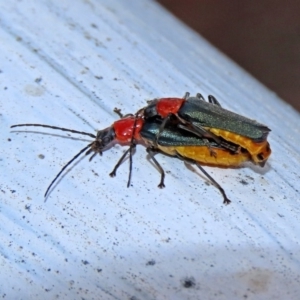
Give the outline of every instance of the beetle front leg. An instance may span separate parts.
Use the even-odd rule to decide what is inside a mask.
[[[121,119],[124,118],[133,116],[133,114],[128,114],[124,115],[121,111],[122,110],[118,108],[114,108],[114,110],[113,110]]]

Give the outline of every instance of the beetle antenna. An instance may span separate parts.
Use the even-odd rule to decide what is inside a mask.
[[[57,130],[65,131],[89,136],[93,138],[95,138],[97,137],[93,134],[79,131],[70,129],[48,125],[40,124],[18,124],[16,125],[12,125],[11,128],[20,127],[30,127],[28,126],[42,127],[49,128]]]
[[[44,197],[46,198],[47,195],[50,189],[53,185],[55,182],[66,168],[75,160],[84,152],[88,149],[91,148],[94,142],[93,142],[81,150],[68,162],[67,162],[56,176],[52,181],[48,187],[45,193]],[[88,152],[87,154],[89,154]]]

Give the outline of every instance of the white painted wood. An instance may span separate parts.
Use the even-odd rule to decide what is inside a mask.
[[[5,299],[241,299],[299,299],[300,252],[299,241],[300,226],[299,167],[299,114],[195,33],[183,25],[154,2],[145,0],[133,1],[110,0],[66,1],[0,1],[0,81],[1,163],[0,184],[1,195],[0,210],[0,296]],[[49,124],[90,132],[110,126],[118,117],[112,112],[115,106],[126,112],[134,112],[145,105],[145,100],[166,96],[181,96],[186,92],[215,95],[224,107],[268,125],[272,130],[269,138],[273,153],[264,170],[251,166],[239,169],[205,168],[224,187],[233,202],[230,206],[223,206],[219,192],[205,181],[201,173],[193,172],[180,161],[162,155],[157,157],[167,173],[165,190],[157,189],[159,177],[156,169],[146,160],[146,152],[142,146],[138,147],[134,159],[132,187],[127,189],[128,164],[124,163],[114,179],[107,176],[125,149],[117,145],[89,163],[87,159],[80,159],[56,185],[45,202],[43,196],[48,185],[63,165],[88,143],[88,139],[40,128],[17,130],[10,130],[10,125],[27,122]]]

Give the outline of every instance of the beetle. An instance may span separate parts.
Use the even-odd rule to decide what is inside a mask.
[[[216,98],[209,94],[207,103],[201,94],[197,93],[195,97],[190,97],[190,93],[187,92],[183,98],[162,98],[149,101],[149,104],[138,112],[146,121],[157,117],[162,120],[161,128],[157,134],[156,141],[163,131],[166,124],[176,118],[178,124],[177,127],[191,132],[203,139],[208,139],[213,140],[222,147],[232,150],[232,142],[235,146],[235,152],[245,148],[250,154],[253,162],[263,167],[271,153],[270,145],[267,140],[270,129],[266,126],[250,119],[222,108],[220,104]]]
[[[96,135],[89,133],[55,126],[40,124],[19,124],[11,126],[11,128],[32,126],[41,127],[64,131],[88,136],[95,139],[81,150],[68,162],[63,167],[50,184],[45,193],[46,198],[50,189],[66,168],[82,154],[88,155],[91,154],[90,161],[98,154],[102,155],[103,151],[107,150],[112,143],[118,143],[122,145],[128,145],[129,147],[124,153],[115,166],[110,176],[114,177],[118,168],[122,163],[128,154],[129,156],[129,173],[127,187],[130,186],[132,167],[132,155],[136,144],[141,144],[145,145],[150,157],[161,173],[161,178],[158,187],[163,188],[165,174],[163,169],[154,156],[158,153],[162,153],[196,165],[220,191],[224,199],[223,203],[227,204],[231,202],[226,195],[224,189],[202,168],[201,164],[230,167],[238,166],[245,161],[253,161],[251,154],[245,149],[237,151],[239,147],[233,143],[226,141],[226,147],[222,145],[222,136],[217,142],[213,139],[201,138],[191,130],[191,132],[185,128],[181,128],[176,120],[165,124],[163,130],[161,130],[164,121],[156,118],[150,119],[141,118],[140,111],[134,115],[130,114],[123,116],[119,110],[115,109],[115,112],[119,114],[121,118],[105,129],[97,131]]]
[[[160,134],[158,140],[156,140],[157,135],[160,130],[161,123],[157,122],[147,122],[146,120],[140,130],[139,134],[148,146],[148,151],[158,152],[166,154],[170,156],[175,156],[184,160],[185,159],[207,165],[225,167],[236,167],[247,161],[251,161],[252,157],[248,151],[244,149],[238,152],[232,151],[220,146],[219,144],[214,141],[209,141],[202,139],[195,135],[180,128],[177,128],[173,126],[165,126],[163,131]],[[209,146],[206,145],[208,141]]]
[[[140,139],[139,132],[143,123],[143,119],[134,117],[132,115],[128,115],[123,118],[119,119],[110,126],[102,130],[97,131],[96,135],[89,133],[55,126],[42,124],[22,124],[12,125],[11,128],[22,127],[41,127],[64,131],[82,135],[88,136],[95,139],[85,147],[78,152],[71,160],[66,163],[52,181],[45,192],[44,197],[47,197],[49,191],[53,185],[67,167],[81,155],[85,152],[85,156],[86,155],[92,154],[89,159],[90,162],[97,154],[101,155],[114,141],[122,145],[131,145],[125,152],[114,169],[114,171],[110,173],[110,176],[114,177],[117,169],[128,153],[130,154],[130,166],[129,177],[127,186],[129,187],[130,183],[131,176],[132,162],[132,154],[134,147],[135,149],[136,141]]]
[[[202,139],[190,132],[173,126],[165,126],[163,130],[160,133],[161,123],[157,122],[148,122],[146,120],[139,133],[147,145],[147,151],[153,160],[156,153],[161,153],[169,156],[178,158],[188,163],[196,165],[221,193],[223,197],[223,203],[228,205],[231,201],[228,198],[223,188],[205,171],[201,165],[217,166],[222,167],[235,167],[239,166],[244,162],[253,160],[250,153],[244,149],[238,152],[229,150],[221,146],[214,141],[207,141],[206,139]],[[154,161],[161,173],[161,179],[159,187],[164,187],[164,171],[157,161]],[[233,144],[231,148],[235,148]]]
[[[166,127],[163,132],[159,140],[159,148],[155,147],[155,140],[157,133],[160,129],[161,123],[146,122],[142,118],[130,114],[125,116],[121,115],[120,110],[114,110],[122,117],[105,129],[97,131],[96,135],[89,133],[50,125],[40,124],[19,124],[11,126],[11,128],[22,127],[41,127],[84,135],[94,138],[95,140],[82,149],[69,161],[65,164],[49,185],[44,196],[47,197],[50,189],[67,167],[81,155],[85,152],[85,155],[92,154],[88,161],[91,161],[96,154],[102,154],[112,143],[116,142],[122,145],[129,145],[129,147],[118,161],[110,175],[112,177],[116,176],[116,171],[129,153],[129,174],[127,188],[130,184],[132,169],[132,153],[137,143],[146,145],[146,149],[150,157],[161,173],[161,179],[158,187],[163,188],[165,174],[163,169],[154,156],[158,153],[162,153],[171,156],[175,156],[185,161],[192,163],[196,163],[201,170],[221,192],[224,198],[224,203],[228,204],[230,201],[227,197],[223,189],[199,164],[202,163],[208,163],[212,165],[232,165],[235,163],[252,159],[248,153],[235,155],[235,158],[231,158],[231,162],[225,160],[231,156],[229,150],[223,148],[212,141],[208,148],[206,141],[186,131],[173,128]],[[211,156],[212,149],[218,156]],[[190,149],[189,153],[186,149]]]

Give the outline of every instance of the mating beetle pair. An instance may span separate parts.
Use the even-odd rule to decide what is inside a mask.
[[[89,133],[53,126],[40,124],[19,124],[10,127],[35,126],[56,129],[89,136],[95,139],[72,158],[61,170],[50,184],[45,193],[45,198],[51,187],[66,168],[83,153],[87,155],[92,154],[90,161],[98,152],[101,156],[113,141],[130,147],[123,154],[110,175],[115,176],[118,168],[129,153],[129,175],[127,187],[130,185],[132,165],[132,156],[134,148],[138,143],[146,145],[150,157],[161,173],[160,188],[164,187],[164,171],[154,156],[159,152],[170,156],[179,158],[187,162],[196,164],[199,168],[218,189],[222,193],[225,204],[231,203],[222,187],[202,168],[202,164],[217,166],[231,167],[240,165],[243,161],[251,161],[256,164],[263,166],[271,153],[267,140],[267,136],[270,130],[266,126],[222,108],[218,102],[213,96],[209,96],[209,103],[199,94],[191,98],[187,92],[184,98],[163,98],[150,101],[148,105],[133,115],[122,116],[119,110],[115,110],[122,117],[105,130],[99,130],[96,135]]]

